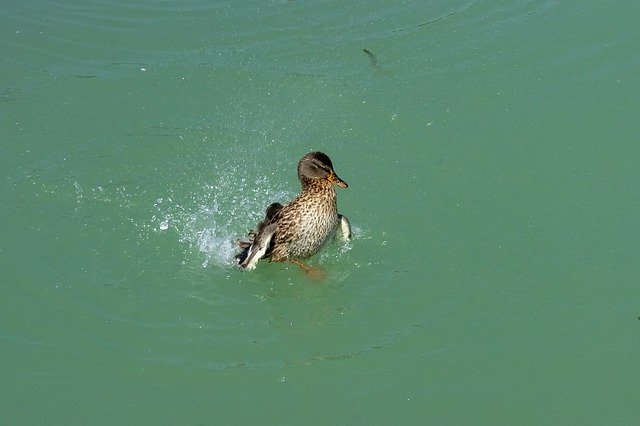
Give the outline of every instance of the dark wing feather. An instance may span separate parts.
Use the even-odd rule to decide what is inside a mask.
[[[245,267],[258,261],[252,259],[257,255],[261,256],[258,258],[269,258],[275,241],[275,234],[276,224],[281,210],[283,206],[279,203],[273,203],[267,207],[265,214],[265,218],[258,224],[257,231],[251,231],[248,235],[250,240],[240,240],[237,242],[241,252],[235,256],[240,266]]]

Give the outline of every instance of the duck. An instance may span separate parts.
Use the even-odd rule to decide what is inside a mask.
[[[259,260],[266,259],[272,262],[290,262],[300,267],[307,273],[312,269],[302,262],[320,251],[327,243],[335,238],[341,238],[345,241],[350,241],[352,235],[350,223],[347,217],[338,213],[336,187],[347,188],[348,184],[336,174],[331,159],[323,152],[316,151],[305,154],[298,163],[297,173],[301,186],[301,192],[287,204],[273,203],[266,208],[264,219],[252,230],[247,234],[248,238],[236,241],[240,252],[234,257],[240,267],[248,270],[255,269]]]

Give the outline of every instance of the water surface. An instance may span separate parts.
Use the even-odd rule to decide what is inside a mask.
[[[553,1],[348,2],[262,1],[212,5],[205,1],[32,1],[5,7],[0,14],[0,212],[3,224],[0,255],[2,417],[9,424],[403,423],[410,424],[631,424],[638,418],[639,242],[638,54],[638,7],[630,1],[611,6]],[[254,225],[269,202],[290,200],[298,191],[294,165],[310,150],[326,151],[349,188],[338,192],[340,209],[354,224],[356,238],[348,245],[333,245],[311,261],[328,273],[324,283],[313,282],[292,265],[262,263],[251,273],[233,266],[234,240]]]

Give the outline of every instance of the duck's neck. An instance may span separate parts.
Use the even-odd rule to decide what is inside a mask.
[[[301,194],[309,194],[316,195],[329,198],[335,201],[336,197],[335,189],[332,183],[325,179],[313,179],[302,177],[300,180],[302,187]]]

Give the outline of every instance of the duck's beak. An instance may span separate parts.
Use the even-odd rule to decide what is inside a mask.
[[[332,183],[333,183],[342,188],[347,188],[348,184],[337,176],[337,174],[332,170],[330,174],[327,179]]]

